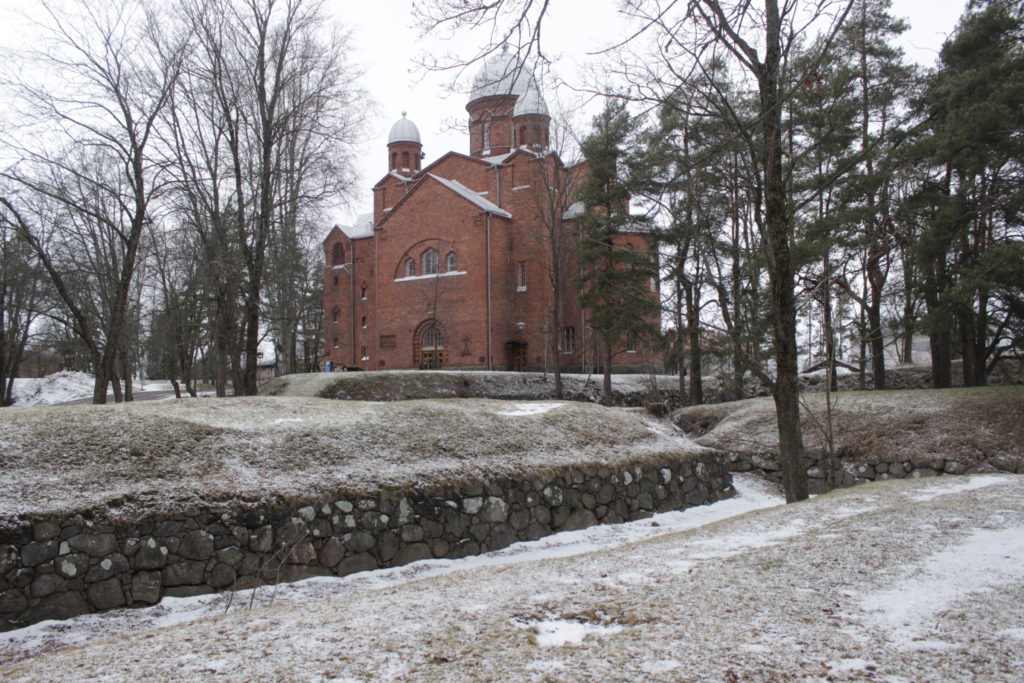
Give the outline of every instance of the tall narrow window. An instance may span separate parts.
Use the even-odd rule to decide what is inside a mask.
[[[332,251],[331,264],[334,266],[342,265],[344,262],[344,249],[342,243],[338,242],[332,246]]]
[[[407,151],[402,153],[402,168],[408,170],[410,167],[409,158],[409,154]]]
[[[367,328],[367,318],[366,316],[362,316],[361,321],[361,326],[363,329]]]
[[[338,308],[334,308],[332,312],[332,319],[333,323],[338,323],[340,319],[340,311]]]
[[[447,255],[446,272],[454,272],[458,270],[457,256],[453,251]]]
[[[415,276],[416,272],[415,260],[411,258],[406,261],[406,277],[410,277]]]
[[[338,349],[339,345],[339,339],[336,335],[334,338],[333,336],[333,347]]]
[[[368,353],[367,346],[363,345],[360,350],[361,358],[361,360],[368,360]]]
[[[575,327],[571,326],[566,326],[563,331],[563,338],[562,349],[563,353],[570,354],[574,353],[576,337]]]
[[[490,132],[491,123],[486,121],[483,125],[483,140],[482,145],[485,150],[490,148],[491,144],[491,130]]]
[[[526,282],[526,262],[521,260],[518,264],[517,277],[517,291],[521,292],[526,291],[527,287]]]
[[[366,300],[367,296],[367,286],[364,282],[361,287],[361,298],[362,300]]]
[[[626,347],[627,352],[634,353],[637,351],[637,337],[636,332],[630,331],[627,336],[627,340]]]
[[[439,256],[437,250],[433,249],[429,249],[423,253],[422,260],[422,271],[424,275],[437,274],[439,269]]]

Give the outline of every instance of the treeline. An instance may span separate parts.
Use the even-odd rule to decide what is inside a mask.
[[[832,371],[842,361],[861,371],[867,386],[886,388],[886,342],[902,362],[914,361],[913,336],[927,335],[935,387],[950,387],[952,358],[962,359],[965,386],[984,385],[998,359],[1024,351],[1024,234],[1022,230],[1024,138],[1024,53],[1020,5],[997,2],[974,4],[942,48],[936,68],[927,71],[907,61],[894,42],[908,26],[891,15],[888,0],[860,0],[842,5],[829,19],[836,30],[793,42],[778,68],[780,103],[767,109],[755,78],[729,66],[723,53],[730,51],[713,32],[697,43],[675,43],[665,26],[654,22],[648,30],[666,29],[650,41],[659,45],[656,60],[645,43],[617,53],[615,70],[629,85],[614,95],[582,149],[589,162],[612,153],[624,192],[648,212],[646,224],[660,251],[664,318],[672,320],[665,348],[693,403],[702,403],[702,358],[709,352],[721,361],[727,396],[742,397],[743,377],[753,374],[769,385],[776,379],[772,364],[781,336],[772,327],[782,305],[793,305],[802,364]],[[778,211],[791,232],[783,254],[770,225],[769,197],[782,201]],[[785,276],[787,258],[794,301],[779,301]],[[777,144],[765,136],[765,119],[778,115]],[[779,157],[778,179],[764,165],[774,152]],[[627,116],[636,103],[649,105],[644,115]],[[680,63],[690,66],[686,73],[669,77]],[[636,286],[636,307],[646,294]]]
[[[218,393],[255,394],[260,342],[269,337],[284,372],[302,371],[317,363],[322,326],[321,261],[319,246],[325,203],[345,197],[353,181],[352,148],[362,130],[365,97],[357,86],[358,71],[349,63],[346,38],[328,24],[323,2],[315,0],[189,0],[158,4],[132,0],[82,1],[42,7],[40,42],[9,60],[4,89],[9,106],[1,132],[5,163],[0,175],[0,230],[3,269],[0,273],[0,399],[9,404],[9,385],[31,334],[41,335],[67,359],[96,376],[94,402],[103,403],[110,386],[117,400],[131,399],[131,378],[143,358],[149,375],[173,378],[177,390],[195,394],[198,377],[213,379]]]
[[[754,376],[771,391],[777,408],[781,466],[788,501],[807,497],[797,375],[799,364],[824,367],[834,379],[836,363],[851,360],[874,389],[886,388],[885,340],[898,339],[900,360],[912,361],[914,333],[928,335],[935,386],[950,387],[953,357],[962,359],[965,385],[982,385],[1001,356],[1019,355],[1024,345],[1024,147],[1024,6],[1017,0],[972,0],[940,52],[935,68],[922,69],[908,61],[896,44],[907,25],[893,16],[888,0],[755,1],[697,0],[681,3],[652,0],[622,0],[623,40],[598,53],[588,89],[610,100],[581,149],[593,168],[613,167],[616,172],[582,199],[595,220],[586,236],[614,269],[636,270],[635,254],[614,264],[600,227],[615,228],[608,189],[647,209],[647,226],[659,249],[647,259],[660,264],[663,319],[673,320],[665,349],[693,403],[701,403],[703,357],[718,356],[730,396],[741,397],[745,377]],[[542,38],[552,3],[542,0],[425,0],[416,7],[422,29],[476,27],[516,46],[524,59],[551,53]],[[590,305],[611,302],[608,317],[592,316],[591,325],[610,340],[646,330],[620,311],[640,310],[646,295],[640,279],[625,288],[608,277],[614,295],[603,300],[593,294],[600,280],[591,280]]]

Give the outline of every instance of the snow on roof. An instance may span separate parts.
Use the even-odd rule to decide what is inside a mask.
[[[507,218],[511,219],[512,215],[508,212],[455,180],[446,179],[432,174],[427,174],[431,177],[487,212]]]
[[[522,95],[526,90],[532,77],[526,70],[523,64],[510,52],[506,43],[499,52],[486,59],[475,76],[473,81],[470,98],[471,102],[484,97],[499,95]]]
[[[549,116],[549,112],[545,102],[535,81],[531,78],[524,93],[518,99],[515,106],[513,114],[514,117],[526,115],[536,115]]]
[[[350,238],[362,237],[371,235],[373,231],[373,213],[364,213],[357,216],[356,220],[352,226],[346,226],[340,225],[341,230]]]
[[[500,165],[514,153],[514,151],[503,154],[494,156],[487,157],[483,157],[482,160],[495,166]]]
[[[392,127],[389,135],[388,144],[399,142],[408,142],[421,143],[420,134],[416,125],[410,120],[406,118],[407,112],[402,111],[402,118],[396,121]]]

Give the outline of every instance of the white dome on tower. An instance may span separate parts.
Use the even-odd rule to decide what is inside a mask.
[[[407,113],[403,111],[402,118],[395,122],[390,131],[388,144],[399,142],[412,142],[420,144],[421,142],[420,134],[416,125],[410,120],[406,118]]]
[[[524,115],[538,115],[549,116],[549,112],[543,97],[535,80],[531,77],[525,92],[519,96],[514,109],[513,116],[516,117]]]
[[[494,54],[485,61],[474,78],[470,96],[470,101],[494,95],[521,95],[525,93],[532,79],[521,62],[508,52],[508,45],[504,44],[500,53]]]

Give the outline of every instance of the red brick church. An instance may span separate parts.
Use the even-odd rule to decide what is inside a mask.
[[[565,371],[594,370],[604,356],[581,308],[576,284],[579,206],[571,202],[574,182],[582,168],[568,167],[549,148],[549,113],[536,81],[505,51],[490,58],[476,75],[469,100],[469,155],[453,151],[424,166],[420,131],[405,115],[392,126],[388,142],[389,172],[374,186],[374,209],[351,228],[334,227],[324,241],[325,258],[324,299],[325,359],[333,365],[374,369],[441,368],[487,370],[537,370],[553,367],[557,354]],[[618,371],[643,371],[655,358],[642,348],[615,349],[612,368]],[[554,289],[551,276],[554,240],[558,240],[561,280],[558,325],[553,324]],[[621,234],[617,247],[647,249],[646,236],[637,233]]]

